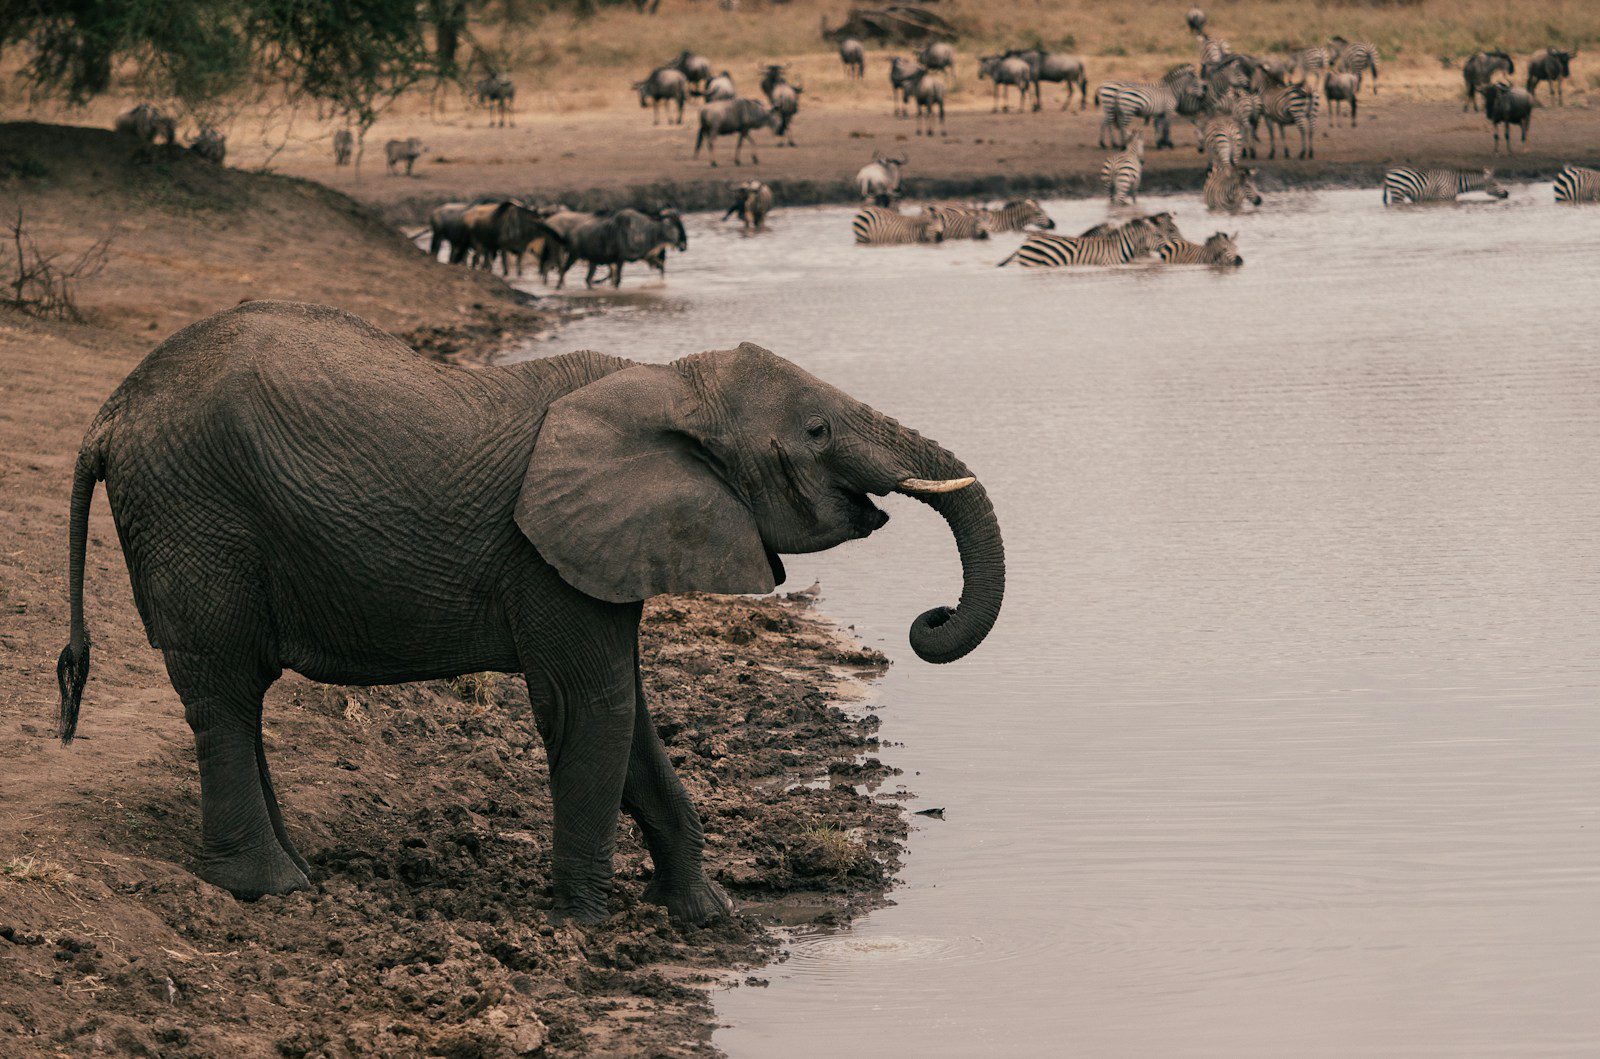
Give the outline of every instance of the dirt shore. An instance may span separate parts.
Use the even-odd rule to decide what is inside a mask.
[[[476,195],[518,195],[585,208],[671,203],[682,209],[724,209],[730,183],[756,175],[774,186],[780,205],[855,202],[858,198],[850,178],[876,152],[907,154],[907,194],[911,198],[999,197],[1014,194],[1099,195],[1099,171],[1107,153],[1097,145],[1098,111],[1062,113],[1052,94],[1040,114],[991,114],[987,105],[950,112],[946,137],[917,137],[909,120],[891,116],[885,92],[870,103],[806,106],[795,124],[796,147],[775,147],[769,132],[758,133],[760,165],[732,166],[732,141],[718,144],[719,168],[693,157],[696,113],[690,107],[684,125],[652,126],[649,112],[623,106],[590,112],[523,115],[516,128],[485,128],[481,114],[457,114],[436,122],[421,114],[387,120],[372,135],[378,144],[392,135],[416,135],[431,147],[410,178],[384,175],[382,164],[369,162],[359,181],[351,169],[334,167],[325,139],[310,136],[292,143],[272,161],[276,170],[317,180],[373,205],[394,223],[420,224],[438,201]],[[1490,126],[1480,113],[1462,113],[1457,98],[1423,98],[1391,84],[1378,97],[1363,96],[1360,125],[1318,128],[1315,160],[1267,159],[1265,128],[1259,165],[1266,188],[1294,185],[1380,185],[1383,168],[1395,163],[1489,167],[1510,178],[1549,178],[1562,163],[1600,164],[1600,112],[1586,103],[1542,108],[1535,115],[1530,142],[1512,155],[1494,154]],[[1155,191],[1199,190],[1205,169],[1187,121],[1174,125],[1175,149],[1146,153],[1145,188]]]
[[[649,862],[631,826],[622,836],[613,919],[590,931],[547,926],[550,806],[545,763],[518,677],[345,690],[286,676],[266,699],[267,737],[292,830],[315,867],[315,891],[243,905],[191,874],[199,829],[193,745],[158,655],[145,644],[103,493],[91,519],[86,594],[95,650],[79,742],[63,750],[53,737],[54,658],[66,629],[65,525],[71,466],[83,428],[106,395],[161,336],[249,296],[300,298],[346,306],[446,357],[479,359],[543,321],[495,280],[431,263],[366,210],[309,182],[223,171],[180,155],[137,161],[105,132],[0,125],[0,202],[47,250],[72,253],[112,232],[110,264],[80,288],[83,322],[45,322],[0,310],[0,972],[0,1055],[465,1056],[712,1053],[709,984],[773,951],[763,914],[780,904],[792,919],[841,920],[882,899],[906,829],[895,801],[859,792],[892,774],[874,760],[876,722],[859,700],[883,658],[844,639],[800,600],[673,597],[650,605],[643,633],[648,692],[666,743],[707,820],[709,870],[740,902],[744,915],[712,930],[680,930],[640,900]]]

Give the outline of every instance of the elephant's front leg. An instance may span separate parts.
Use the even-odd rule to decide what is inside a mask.
[[[674,919],[695,925],[726,917],[734,910],[726,893],[706,876],[702,858],[704,839],[700,818],[664,750],[648,711],[641,682],[635,685],[636,708],[631,753],[622,804],[641,829],[653,861],[653,877],[644,895],[646,900],[665,906]]]

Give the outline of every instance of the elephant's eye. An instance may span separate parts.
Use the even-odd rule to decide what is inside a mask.
[[[819,416],[812,416],[807,422],[805,429],[808,435],[816,441],[825,441],[829,436],[831,431],[828,422]]]

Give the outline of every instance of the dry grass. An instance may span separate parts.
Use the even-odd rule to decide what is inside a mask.
[[[15,856],[0,864],[0,880],[19,884],[54,885],[58,886],[71,882],[75,877],[62,866],[47,859],[31,856]]]
[[[857,834],[827,826],[808,829],[800,834],[795,845],[788,853],[789,869],[799,875],[810,876],[840,877],[862,873],[870,867],[872,859],[870,851]]]
[[[485,709],[496,701],[496,693],[502,680],[502,674],[491,672],[482,672],[460,675],[449,682],[452,691],[464,701],[480,709]]]

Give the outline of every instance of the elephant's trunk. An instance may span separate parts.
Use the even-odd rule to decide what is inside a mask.
[[[956,608],[940,606],[921,614],[910,627],[910,643],[918,656],[929,663],[949,663],[962,657],[982,643],[999,616],[1005,589],[1005,566],[1003,542],[994,510],[984,487],[954,455],[927,439],[886,419],[882,423],[894,431],[885,447],[903,471],[891,488],[928,504],[945,518],[956,541],[963,569],[963,588]]]

